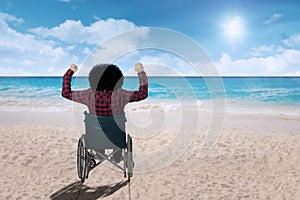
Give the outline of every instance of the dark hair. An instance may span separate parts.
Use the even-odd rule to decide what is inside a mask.
[[[93,91],[100,90],[111,90],[119,88],[121,88],[123,84],[123,79],[124,79],[123,75],[121,71],[116,65],[110,64],[99,64],[94,66],[91,70],[89,74],[89,78],[90,86],[91,87]]]

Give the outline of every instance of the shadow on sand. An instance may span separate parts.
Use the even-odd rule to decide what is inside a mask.
[[[89,187],[84,185],[79,181],[70,184],[52,194],[51,193],[50,199],[53,200],[76,200],[80,199],[83,200],[90,199],[92,200],[97,199],[101,197],[106,197],[111,195],[123,187],[127,185],[128,182],[126,181],[119,182],[119,183],[102,186],[96,187]]]

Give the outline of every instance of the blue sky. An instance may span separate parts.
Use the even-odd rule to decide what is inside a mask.
[[[262,75],[289,76],[300,75],[300,2],[295,0],[290,1],[250,0],[239,1],[215,0],[206,1],[200,0],[167,0],[163,1],[129,0],[25,0],[0,0],[0,30],[1,34],[0,41],[0,75],[4,76],[15,75],[62,75],[65,69],[72,63],[82,64],[87,56],[101,43],[123,32],[143,27],[158,27],[171,29],[179,32],[194,40],[204,48],[221,75]],[[132,56],[130,62],[134,63],[136,59],[142,62],[153,60],[163,63],[176,70],[178,59],[166,54],[156,52],[146,59],[144,54],[137,57]],[[125,71],[129,70],[130,66],[119,66]],[[182,70],[178,70],[185,75],[192,75]]]

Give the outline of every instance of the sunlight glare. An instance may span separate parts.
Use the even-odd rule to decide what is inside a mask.
[[[238,17],[236,17],[228,21],[224,24],[223,25],[224,31],[226,35],[230,41],[233,41],[241,39],[244,33],[243,21],[242,18]]]

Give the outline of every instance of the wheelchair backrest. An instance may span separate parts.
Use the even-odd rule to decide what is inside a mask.
[[[122,115],[108,116],[99,116],[90,114],[85,111],[85,118],[84,120],[86,129],[85,140],[87,148],[94,149],[106,149],[125,148],[126,144],[125,124],[126,120],[125,113],[120,114]]]

